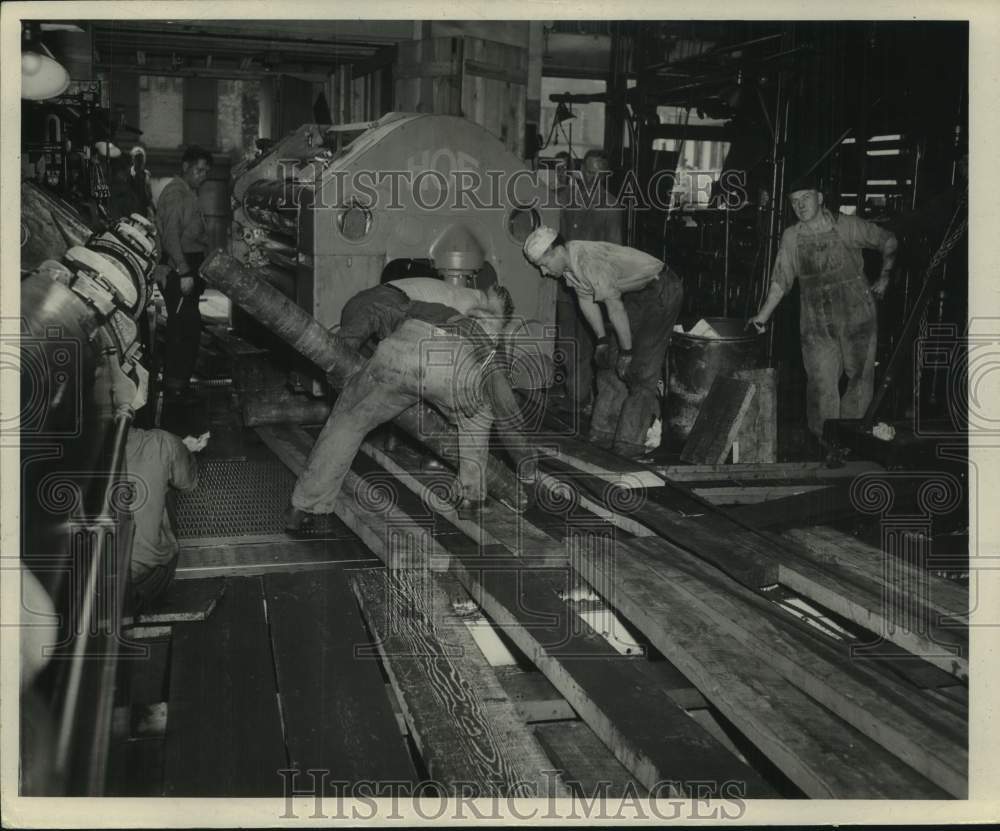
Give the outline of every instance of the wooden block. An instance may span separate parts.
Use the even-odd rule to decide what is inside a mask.
[[[755,384],[733,378],[717,376],[701,407],[681,454],[681,461],[693,463],[720,464],[725,461],[739,432],[756,392]]]
[[[535,733],[554,764],[560,771],[564,780],[575,796],[586,799],[601,798],[614,799],[647,794],[648,790],[629,773],[585,723],[577,721],[535,726]]]
[[[526,671],[516,666],[493,668],[501,685],[525,722],[532,723],[566,720],[574,720],[578,717],[573,709],[551,684],[542,673],[535,671]]]
[[[542,774],[550,765],[460,620],[452,612],[448,596],[434,578],[428,581],[418,570],[360,570],[353,575],[353,585],[402,708],[410,732],[431,775],[452,797],[470,784],[476,794],[533,797],[563,794]]]
[[[270,646],[259,579],[230,579],[213,617],[203,622],[177,624],[174,629],[170,677],[169,714],[165,748],[165,795],[180,797],[253,797],[282,795],[282,779],[278,771],[287,767]]]
[[[328,784],[338,781],[356,782],[360,780],[416,782],[417,776],[404,741],[397,728],[375,655],[361,656],[370,643],[345,573],[339,570],[310,574],[278,574],[263,578],[279,689],[281,693],[286,741],[291,767],[303,773],[311,768],[329,771]]]
[[[754,384],[756,391],[736,438],[740,448],[739,454],[741,463],[774,463],[777,458],[777,397],[775,369],[757,369],[738,370],[733,373],[734,378]]]

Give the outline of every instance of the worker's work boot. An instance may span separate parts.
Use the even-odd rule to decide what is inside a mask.
[[[284,530],[288,533],[307,533],[317,530],[328,522],[328,515],[315,514],[304,511],[293,506],[289,506],[285,511],[284,520]]]
[[[469,521],[476,521],[480,520],[482,513],[485,509],[486,503],[486,499],[474,500],[464,496],[457,504],[456,508],[459,519]]]

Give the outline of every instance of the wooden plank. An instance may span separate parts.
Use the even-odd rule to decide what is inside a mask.
[[[772,500],[824,489],[828,485],[789,485],[731,486],[696,487],[691,490],[697,496],[706,500],[714,505],[727,505],[758,504]]]
[[[144,612],[135,619],[128,615],[123,618],[123,625],[129,626],[134,623],[145,626],[204,620],[212,613],[223,590],[223,580],[218,578],[193,582],[181,583],[173,582],[152,609]]]
[[[203,578],[219,576],[225,577],[254,576],[278,572],[312,571],[341,567],[346,564],[361,564],[375,561],[371,554],[352,532],[351,539],[338,540],[310,539],[293,540],[286,535],[278,542],[254,544],[226,544],[208,547],[181,548],[176,577],[178,581],[199,580]]]
[[[834,528],[819,526],[809,529],[797,529],[786,532],[784,536],[801,544],[808,553],[814,556],[816,562],[859,573],[884,587],[886,579],[886,557],[892,557],[891,570],[903,573],[911,585],[924,585],[927,591],[921,593],[929,608],[941,615],[967,624],[970,604],[969,592],[967,588],[917,569],[894,556]]]
[[[723,631],[755,661],[768,663],[789,681],[860,731],[954,796],[964,798],[968,785],[967,722],[945,713],[928,713],[924,707],[914,706],[914,691],[890,678],[870,672],[851,659],[850,644],[839,650],[833,643],[798,627],[780,609],[681,551],[660,547],[636,540],[627,550],[628,568],[644,566],[652,589],[661,591],[665,602],[687,607],[691,616]]]
[[[777,403],[776,374],[774,368],[737,370],[733,373],[733,377],[739,380],[751,382],[755,385],[756,391],[736,438],[739,443],[739,458],[742,463],[774,463],[777,457]]]
[[[897,624],[895,611],[885,603],[886,597],[881,591],[870,590],[854,581],[848,581],[843,574],[835,574],[804,559],[793,560],[789,555],[787,562],[781,562],[779,569],[780,583],[866,629],[891,641],[904,649],[962,680],[968,679],[968,643],[962,632],[931,626],[926,633]]]
[[[433,780],[441,785],[450,796],[465,793],[469,784],[477,795],[532,797],[565,795],[562,788],[543,774],[551,765],[496,678],[461,621],[452,612],[449,599],[436,578],[428,580],[420,570],[403,567],[385,571],[365,570],[355,573],[352,582],[414,740]]]
[[[558,435],[544,435],[535,445],[535,449],[547,456],[553,457],[575,469],[603,480],[627,488],[650,487],[659,487],[663,485],[663,478],[647,466],[641,465],[574,437]]]
[[[731,449],[756,392],[756,384],[727,377],[718,376],[715,380],[700,408],[694,424],[681,453],[681,461],[693,463],[720,464],[724,462]]]
[[[646,795],[649,791],[635,780],[585,723],[577,721],[555,724],[537,725],[534,730],[540,742],[570,788],[574,796],[588,800],[594,798],[617,799],[638,795]]]
[[[572,720],[578,718],[575,712],[541,672],[527,671],[517,666],[493,667],[496,677],[523,720],[527,723]]]
[[[452,565],[463,584],[510,638],[525,653],[638,780],[650,788],[661,781],[682,781],[684,789],[695,779],[718,777],[745,782],[749,793],[769,790],[753,772],[741,765],[687,717],[659,687],[655,665],[618,657],[610,646],[587,627],[575,628],[571,612],[558,597],[561,580],[550,571],[535,570],[528,560],[518,560],[503,549],[486,552],[495,565],[490,570],[482,569],[480,558],[457,555]]]
[[[657,665],[623,659],[600,637],[586,627],[572,624],[575,615],[558,596],[566,583],[553,576],[551,567],[539,566],[533,557],[520,561],[501,546],[483,546],[452,536],[433,538],[413,528],[414,539],[430,545],[434,560],[447,563],[473,598],[533,662],[580,715],[614,751],[619,760],[649,787],[663,781],[680,782],[683,789],[696,780],[743,782],[748,795],[771,793],[755,772],[738,762],[668,698],[661,688]],[[400,531],[406,526],[407,518],[398,508],[390,508],[382,517],[372,518],[342,499],[337,502],[338,514],[379,553],[385,551],[385,525]],[[354,474],[349,474],[344,493],[352,493],[358,482]]]
[[[375,656],[360,657],[356,651],[370,644],[344,571],[338,570],[316,574],[268,575],[264,584],[290,767],[303,772],[313,768],[329,771],[328,788],[335,782],[356,782],[360,780],[416,782],[418,778],[403,739],[397,727]]]
[[[648,531],[700,556],[751,588],[774,584],[778,579],[778,566],[771,556],[771,545],[758,536],[728,520],[727,516],[706,502],[668,483],[662,487],[648,490],[642,499],[620,499],[603,481],[571,469],[549,458],[542,464],[552,475],[588,494],[599,504],[617,506],[616,514],[645,527]],[[618,524],[617,518],[610,518],[611,522]]]
[[[682,790],[695,781],[731,781],[744,783],[747,796],[772,794],[771,788],[694,723],[664,692],[664,666],[624,659],[587,626],[575,623],[576,615],[558,595],[567,589],[568,570],[562,550],[545,549],[546,557],[536,556],[534,547],[526,550],[527,559],[515,558],[502,544],[483,544],[477,525],[468,523],[470,539],[454,536],[430,537],[397,506],[391,505],[379,517],[358,510],[350,497],[359,485],[357,474],[350,473],[335,507],[338,515],[381,557],[386,550],[386,527],[402,532],[409,526],[416,548],[427,546],[437,569],[450,567],[472,597],[545,676],[633,774],[648,787],[664,781],[679,782]],[[285,427],[281,441],[273,442],[288,465],[297,465],[303,462],[308,436]],[[411,476],[408,484],[408,488],[421,486]]]
[[[152,737],[127,740],[115,745],[112,763],[115,773],[108,777],[108,797],[161,797],[165,794],[163,788],[164,766],[164,743],[162,737]]]
[[[617,608],[637,626],[670,661],[678,667],[719,710],[793,782],[809,796],[816,798],[927,798],[929,793],[944,793],[897,758],[815,702],[761,660],[748,659],[747,651],[685,595],[660,577],[635,547],[647,544],[636,540],[625,556],[616,557],[613,566],[604,559],[581,551],[581,560],[590,573],[606,581],[614,579],[614,601]]]
[[[165,748],[165,795],[179,797],[244,797],[281,796],[282,779],[278,772],[287,765],[259,579],[228,579],[225,592],[213,616],[204,622],[175,625],[170,675],[169,715]]]
[[[823,479],[852,479],[863,473],[882,470],[882,466],[873,462],[852,461],[839,468],[829,468],[820,462],[795,462],[768,464],[750,463],[707,465],[681,465],[657,466],[653,470],[673,483],[765,480],[766,481]]]

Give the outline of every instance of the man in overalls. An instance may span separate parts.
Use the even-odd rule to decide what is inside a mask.
[[[669,339],[682,304],[683,290],[680,278],[663,261],[636,249],[604,242],[566,240],[553,229],[543,226],[529,235],[524,244],[524,254],[546,277],[561,277],[576,293],[582,315],[596,335],[597,395],[592,414],[589,438],[594,444],[632,458],[644,455],[646,434],[659,412],[657,382],[662,378]],[[606,332],[601,306],[606,310],[612,333]]]
[[[875,224],[850,215],[834,215],[823,206],[823,196],[814,181],[799,180],[788,195],[798,222],[784,231],[773,271],[768,295],[759,312],[749,321],[761,330],[798,277],[801,301],[800,326],[802,355],[807,376],[807,417],[809,430],[822,444],[824,424],[829,419],[862,418],[872,398],[877,337],[876,301],[885,296],[898,242],[893,234]],[[864,274],[862,248],[882,251],[882,266],[879,278],[871,285]],[[847,376],[847,388],[841,397],[839,387],[842,374]]]

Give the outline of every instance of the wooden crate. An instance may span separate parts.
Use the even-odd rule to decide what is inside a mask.
[[[475,38],[440,37],[400,44],[394,69],[396,109],[400,111],[460,115],[482,126],[501,140],[509,150],[523,157],[527,81],[528,49]]]

